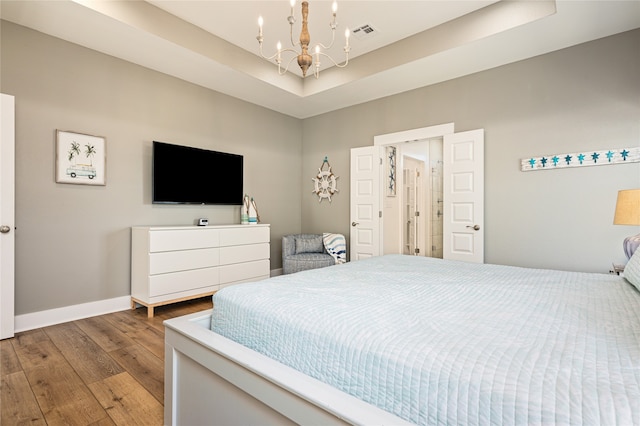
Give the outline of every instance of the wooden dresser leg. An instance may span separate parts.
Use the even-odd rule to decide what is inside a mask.
[[[154,308],[153,306],[149,306],[147,307],[148,311],[148,318],[153,318],[154,316]]]

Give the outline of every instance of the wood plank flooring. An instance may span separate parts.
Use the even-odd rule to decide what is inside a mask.
[[[163,425],[164,371],[164,320],[212,308],[211,296],[156,308],[154,318],[147,318],[146,308],[123,311],[19,333],[13,338],[0,341],[0,425],[158,425]]]

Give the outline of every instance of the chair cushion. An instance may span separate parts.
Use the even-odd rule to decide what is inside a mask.
[[[283,274],[288,274],[301,271],[325,267],[335,265],[335,260],[331,255],[324,253],[304,253],[302,254],[291,255],[283,258]]]
[[[322,235],[318,235],[316,236],[307,237],[297,236],[295,238],[295,254],[310,253],[324,253],[324,248]]]

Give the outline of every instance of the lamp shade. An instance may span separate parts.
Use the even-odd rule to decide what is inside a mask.
[[[640,225],[640,189],[633,189],[629,190],[620,190],[618,193],[614,219],[614,224],[619,225]]]

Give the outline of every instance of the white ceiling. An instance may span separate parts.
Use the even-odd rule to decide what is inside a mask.
[[[4,19],[274,110],[298,118],[304,118],[458,77],[640,27],[640,0],[513,0],[509,1],[475,0],[378,1],[344,0],[338,2],[336,45],[329,53],[339,62],[343,61],[344,29],[370,25],[375,30],[369,37],[350,37],[350,59],[347,68],[329,68],[329,60],[323,59],[319,80],[309,75],[303,80],[294,60],[291,72],[279,77],[276,65],[258,56],[257,16],[264,16],[265,54],[275,54],[275,43],[280,40],[286,46],[290,37],[287,17],[290,13],[289,1],[152,0],[145,1],[63,0],[50,1],[20,0],[0,0],[0,16]],[[309,29],[313,44],[330,42],[331,1],[309,1]],[[300,30],[300,1],[295,8],[294,38],[298,39]]]

